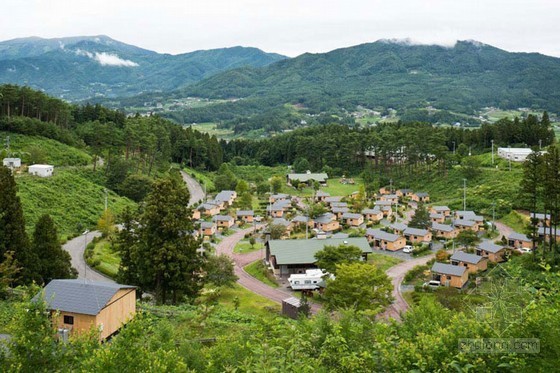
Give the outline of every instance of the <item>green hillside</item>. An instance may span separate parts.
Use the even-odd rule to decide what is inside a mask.
[[[219,119],[232,119],[236,114],[245,115],[249,112],[261,112],[267,108],[277,107],[287,102],[299,104],[313,112],[337,109],[350,109],[360,105],[370,108],[379,107],[403,110],[431,106],[460,113],[473,114],[475,110],[490,106],[511,109],[522,107],[546,109],[553,112],[560,112],[560,92],[557,88],[560,83],[560,59],[533,53],[512,53],[473,41],[461,41],[452,48],[432,45],[414,45],[398,42],[379,41],[319,54],[304,54],[296,58],[280,61],[262,68],[241,68],[218,74],[186,88],[177,95],[190,96],[196,95],[211,98],[245,98],[238,102],[191,110],[184,121],[213,121],[219,115]],[[223,110],[226,106],[229,111],[229,118]]]
[[[25,174],[17,177],[18,194],[22,202],[28,232],[32,232],[34,224],[42,214],[50,214],[62,235],[68,235],[89,228],[95,227],[104,209],[104,188],[101,184],[100,173],[95,173],[89,169],[74,167],[55,169],[55,175],[46,179]],[[108,195],[108,206],[113,212],[118,213],[128,206],[133,207],[135,203],[110,191]]]

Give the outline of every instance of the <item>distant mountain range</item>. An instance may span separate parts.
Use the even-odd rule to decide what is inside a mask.
[[[244,67],[260,67],[287,58],[278,54],[264,52],[255,48],[236,47],[192,52],[178,55],[161,54],[117,41],[105,36],[46,39],[31,37],[0,42],[0,83],[25,84],[45,91],[55,96],[71,100],[81,100],[93,97],[126,97],[148,92],[174,90],[229,69]]]
[[[292,59],[287,59],[262,67],[246,67],[223,72],[186,87],[175,95],[191,95],[212,98],[244,98],[272,102],[271,98],[283,102],[296,103],[315,110],[322,110],[329,107],[343,107],[348,108],[359,105],[371,108],[380,107],[390,107],[402,109],[431,106],[466,113],[488,106],[507,108],[529,107],[560,112],[560,59],[535,53],[512,53],[475,41],[459,41],[452,47],[432,45],[417,45],[404,41],[382,40],[376,42],[334,50],[328,53],[312,54],[307,53]]]

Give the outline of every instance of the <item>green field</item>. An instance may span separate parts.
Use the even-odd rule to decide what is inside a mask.
[[[28,175],[17,176],[18,194],[22,203],[28,232],[32,232],[33,226],[42,214],[48,214],[53,218],[61,235],[64,236],[80,232],[87,228],[94,228],[104,209],[104,200],[105,196],[104,187],[98,182],[103,172],[99,171],[95,173],[90,169],[69,167],[56,169],[53,176],[48,178],[44,178]],[[136,204],[128,199],[108,191],[108,207],[117,215],[127,207],[135,208]]]
[[[79,166],[91,164],[92,157],[84,151],[61,143],[53,140],[38,136],[28,136],[14,133],[0,132],[0,138],[4,144],[8,135],[10,139],[10,153],[5,156],[17,157],[21,158],[23,164],[29,165],[32,163],[44,163],[51,164],[55,166]]]
[[[268,299],[258,295],[237,284],[235,284],[233,288],[222,288],[218,299],[218,303],[229,308],[234,308],[234,300],[236,296],[239,301],[239,310],[250,315],[265,316],[277,315],[280,309],[280,305]]]
[[[390,268],[404,261],[396,257],[391,256],[378,253],[373,253],[368,255],[368,262],[374,264],[383,271],[385,271]]]
[[[510,227],[515,231],[519,233],[523,233],[530,221],[528,216],[519,213],[515,211],[511,211],[510,213],[502,217],[499,221],[504,224]]]
[[[258,260],[244,267],[245,271],[250,275],[254,277],[265,284],[275,288],[279,286],[272,278],[272,274],[270,274],[268,270],[264,265],[261,260]]]
[[[233,130],[227,129],[218,129],[216,123],[209,122],[207,123],[199,123],[190,125],[191,128],[200,132],[207,133],[211,136],[215,136],[219,139],[231,139],[235,136]]]
[[[109,241],[105,239],[98,242],[94,247],[92,256],[89,263],[92,263],[94,268],[98,271],[110,277],[115,278],[117,274],[119,268],[120,262],[120,258],[117,253],[114,252]]]
[[[239,254],[247,253],[259,250],[263,248],[263,244],[259,242],[255,243],[254,247],[252,247],[248,240],[243,240],[238,242],[234,248],[233,252],[236,253],[241,253]]]

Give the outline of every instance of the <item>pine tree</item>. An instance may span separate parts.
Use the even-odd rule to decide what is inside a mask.
[[[32,250],[33,254],[38,258],[38,266],[40,277],[43,283],[47,283],[53,279],[77,278],[77,271],[71,265],[71,257],[69,253],[63,249],[60,243],[54,222],[49,215],[42,215],[36,223],[33,237]]]
[[[29,239],[25,231],[25,223],[21,203],[19,198],[16,194],[16,184],[13,176],[8,168],[0,165],[0,261],[3,261],[6,253],[10,251],[14,253],[14,259],[18,261],[21,268],[19,282],[24,283],[28,283],[37,279],[37,261],[30,249]]]
[[[131,217],[127,218],[123,229],[119,236],[119,248],[124,262],[122,262],[119,277],[134,285],[138,286],[144,291],[154,291],[157,303],[166,303],[170,294],[174,304],[182,296],[193,297],[197,295],[204,283],[201,274],[205,259],[196,252],[201,243],[190,234],[194,227],[191,217],[191,209],[185,204],[189,199],[189,192],[179,178],[167,178],[155,182],[152,191],[145,199],[145,205],[142,212],[138,217],[138,224],[134,223]]]
[[[530,206],[530,211],[534,214],[537,212],[538,207],[538,203],[542,193],[543,175],[543,157],[538,153],[534,152],[528,156],[523,166],[523,178],[520,184],[521,190],[521,199],[526,201],[527,205]],[[533,251],[533,258],[536,259],[536,246],[538,238],[538,219],[533,215],[530,222],[530,226],[528,234],[532,241]]]
[[[431,225],[429,213],[423,203],[419,202],[416,210],[410,221],[409,226],[413,228],[428,229]]]

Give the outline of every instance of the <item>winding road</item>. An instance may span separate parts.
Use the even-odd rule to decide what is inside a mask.
[[[224,254],[230,257],[234,262],[234,267],[235,273],[239,278],[237,282],[243,287],[274,302],[281,304],[282,300],[294,296],[290,293],[279,289],[273,288],[267,285],[248,274],[243,267],[257,260],[264,258],[264,249],[244,254],[237,254],[233,252],[234,247],[240,240],[244,238],[245,234],[252,232],[254,228],[249,228],[237,232],[230,236],[226,237],[216,246],[216,254]],[[312,313],[317,313],[320,309],[320,305],[309,301]]]
[[[189,206],[193,205],[199,201],[204,200],[205,194],[201,186],[194,178],[184,171],[181,171],[181,174],[184,181],[185,182],[190,193]]]

